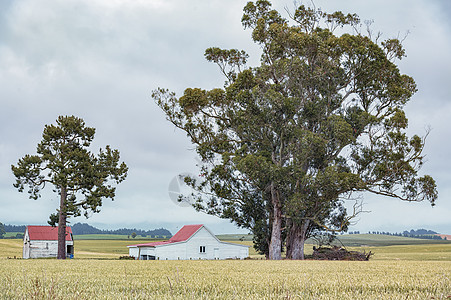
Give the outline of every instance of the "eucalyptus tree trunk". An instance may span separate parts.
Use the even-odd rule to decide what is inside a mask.
[[[291,223],[287,240],[287,258],[297,260],[304,260],[304,247],[307,236],[308,229],[310,224],[310,220],[305,220],[300,224],[294,223],[296,222]]]
[[[279,192],[275,188],[273,182],[271,185],[271,195],[273,207],[273,214],[272,225],[271,238],[269,246],[269,260],[281,260],[282,237],[281,233],[282,227],[282,216],[281,201]]]
[[[65,186],[63,186],[62,188],[61,186],[60,205],[59,213],[58,230],[58,250],[57,259],[66,259],[66,223],[67,219],[66,206],[67,190]]]

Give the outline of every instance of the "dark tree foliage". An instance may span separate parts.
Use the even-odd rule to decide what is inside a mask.
[[[438,233],[432,230],[429,230],[421,228],[422,229],[416,229],[418,230],[411,229],[408,233],[411,235],[433,235]]]
[[[73,216],[79,216],[83,213],[87,218],[89,212],[99,213],[103,198],[114,200],[116,188],[112,185],[122,182],[126,177],[128,168],[124,162],[120,163],[119,151],[111,149],[109,145],[99,151],[97,156],[91,153],[88,149],[94,137],[95,129],[85,126],[85,122],[80,118],[72,116],[59,116],[55,125],[46,125],[43,132],[42,141],[37,145],[37,155],[26,155],[18,161],[16,166],[12,165],[12,170],[16,178],[14,186],[22,193],[27,186],[30,199],[37,199],[41,196],[40,192],[46,185],[51,184],[60,197],[60,205],[57,213],[50,216],[49,224],[53,226],[58,222],[58,259],[66,259],[65,235],[67,218]]]
[[[153,97],[172,123],[188,135],[202,160],[201,178],[184,178],[197,192],[196,209],[231,220],[237,224],[254,232],[257,249],[272,259],[280,259],[282,249],[285,244],[288,258],[302,259],[304,243],[307,238],[325,230],[333,233],[346,230],[350,220],[359,210],[348,214],[343,201],[362,191],[409,201],[429,201],[433,206],[437,197],[436,184],[432,177],[417,175],[423,161],[424,137],[406,135],[408,122],[403,109],[417,89],[413,79],[401,73],[394,62],[406,55],[398,39],[380,40],[360,31],[360,20],[356,14],[331,13],[300,6],[287,20],[271,7],[270,1],[260,0],[245,5],[242,25],[252,30],[252,40],[262,48],[261,65],[253,68],[245,67],[248,56],[244,51],[210,48],[205,51],[206,59],[217,64],[227,79],[225,87],[209,90],[188,87],[180,98],[165,89],[154,90]],[[338,27],[342,35],[335,34]]]
[[[4,224],[4,228],[6,232],[25,232],[26,228],[26,226],[24,225],[12,225]]]
[[[3,236],[6,232],[4,228],[4,226],[0,221],[0,238],[3,238]]]
[[[165,228],[161,228],[149,230],[145,230],[133,228],[123,228],[111,230],[106,229],[102,230],[88,224],[84,223],[75,223],[72,227],[72,231],[74,235],[83,234],[112,234],[129,235],[133,232],[142,236],[146,236],[149,235],[153,236],[157,235],[168,236],[172,236],[171,232]]]

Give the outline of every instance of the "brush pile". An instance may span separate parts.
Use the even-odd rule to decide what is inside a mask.
[[[349,251],[342,247],[333,246],[331,247],[325,247],[323,246],[318,248],[314,247],[313,249],[314,251],[312,257],[315,260],[336,260],[359,261],[368,261],[373,254],[375,254],[370,251],[369,253],[356,251]]]

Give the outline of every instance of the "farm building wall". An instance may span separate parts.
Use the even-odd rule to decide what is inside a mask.
[[[29,242],[28,243],[28,257],[24,256],[24,258],[35,258],[52,257],[56,257],[57,255],[58,244],[57,241],[31,241]]]
[[[249,256],[249,251],[248,246],[229,243],[225,243],[220,241],[215,237],[204,227],[203,227],[193,235],[189,240],[182,242],[178,242],[150,247],[129,247],[129,255],[139,259],[175,260],[190,260],[209,259],[207,260],[235,258],[236,259],[243,259]]]
[[[28,230],[26,230],[24,235],[23,244],[24,242],[23,249],[23,259],[30,258],[30,244],[29,239]]]
[[[34,241],[30,241],[24,245],[23,258],[27,259],[28,258],[40,258],[53,257],[57,257],[58,247],[58,242],[56,241],[42,240],[44,241]],[[66,241],[66,249],[68,245],[74,245],[73,241]]]
[[[140,253],[140,249],[137,247],[129,247],[129,256],[137,258],[138,256],[139,258]]]

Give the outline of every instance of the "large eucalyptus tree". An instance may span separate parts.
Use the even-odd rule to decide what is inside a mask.
[[[395,62],[406,55],[399,39],[382,40],[371,36],[371,31],[361,32],[362,27],[357,14],[329,13],[301,6],[287,20],[271,7],[270,1],[259,0],[245,5],[242,21],[243,27],[252,29],[252,40],[262,48],[261,65],[253,68],[246,67],[247,54],[243,51],[208,48],[205,53],[206,59],[217,64],[227,79],[224,88],[206,91],[198,88],[187,88],[181,98],[165,89],[154,90],[153,97],[166,114],[169,121],[187,133],[203,162],[200,179],[186,177],[186,181],[197,191],[196,208],[228,219],[255,232],[257,247],[271,259],[280,259],[284,241],[289,259],[304,259],[304,242],[309,236],[323,230],[334,231],[346,230],[350,219],[343,204],[343,199],[360,192],[369,192],[408,201],[428,201],[433,205],[437,197],[436,184],[432,177],[417,175],[423,161],[424,137],[406,135],[407,119],[403,109],[416,91],[416,84],[411,77],[401,74]]]

